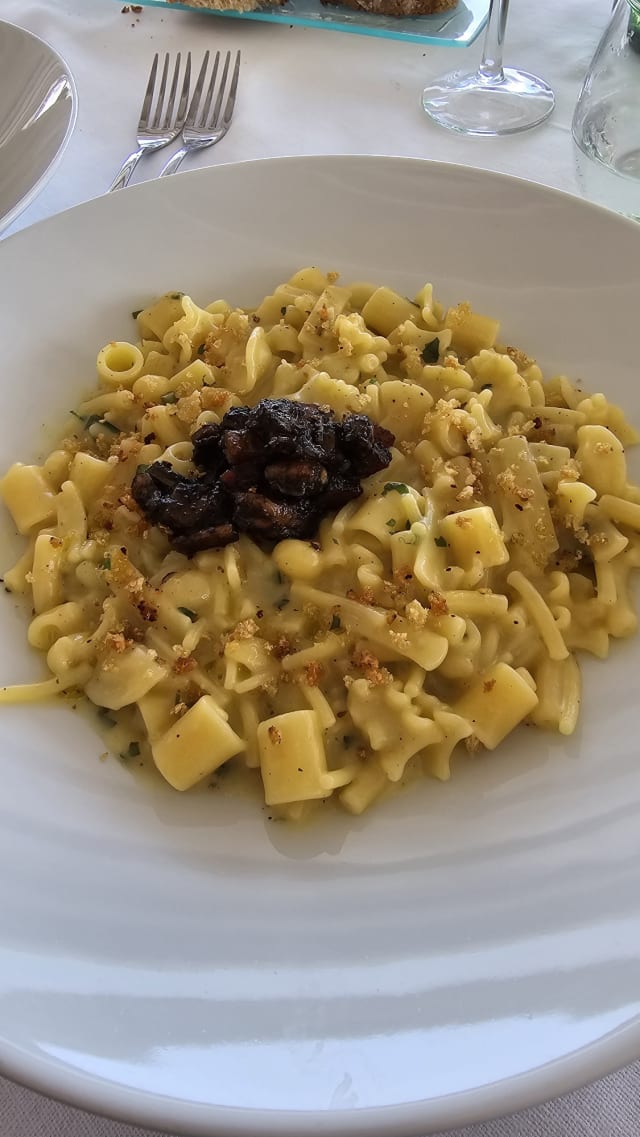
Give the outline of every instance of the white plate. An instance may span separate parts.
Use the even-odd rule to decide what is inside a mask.
[[[506,1112],[570,1089],[640,1055],[640,713],[636,690],[640,640],[617,644],[609,662],[586,663],[583,720],[572,740],[524,730],[497,753],[463,761],[449,785],[426,782],[357,820],[336,815],[301,831],[268,822],[252,799],[178,794],[159,784],[141,785],[119,763],[97,761],[102,746],[89,724],[64,707],[8,708],[0,713],[0,1069],[44,1091],[128,1120],[191,1134],[416,1135]],[[640,425],[636,332],[640,307],[640,228],[598,208],[537,186],[487,173],[402,159],[324,157],[267,161],[202,170],[93,201],[8,239],[2,247],[0,329],[6,390],[0,427],[1,464],[38,453],[44,432],[93,380],[96,349],[105,341],[133,333],[129,313],[163,290],[188,289],[203,303],[221,295],[248,304],[306,262],[391,284],[410,294],[428,278],[446,303],[467,298],[481,311],[502,316],[504,338],[622,402]],[[10,597],[1,595],[0,682],[24,680],[39,670],[23,643],[25,623]]]
[[[74,81],[65,63],[49,45],[34,35],[12,24],[0,21],[0,231],[9,225],[36,197],[52,174],[70,138],[76,118],[77,100]]]

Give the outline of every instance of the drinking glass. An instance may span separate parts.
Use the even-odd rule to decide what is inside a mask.
[[[466,134],[497,136],[519,132],[540,124],[550,115],[555,103],[553,91],[544,81],[526,72],[502,66],[503,49],[509,5],[509,0],[491,0],[482,61],[475,72],[455,71],[437,79],[424,90],[422,100],[424,109],[435,122],[444,127]]]
[[[597,48],[581,89],[572,122],[572,133],[577,148],[575,152],[578,180],[585,196],[639,220],[640,216],[640,0],[617,0],[608,25]]]

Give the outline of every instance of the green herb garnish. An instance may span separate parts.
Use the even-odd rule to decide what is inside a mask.
[[[394,491],[400,494],[405,495],[410,493],[410,489],[405,483],[397,482],[387,482],[383,488],[383,496]]]
[[[132,741],[129,745],[126,751],[120,753],[121,759],[126,760],[138,757],[140,753],[140,746],[138,742]]]
[[[120,433],[120,428],[109,422],[99,416],[94,414],[87,416],[83,416],[73,410],[69,413],[81,423],[84,429],[88,431],[94,426],[98,426],[112,433]]]
[[[435,544],[442,549],[447,547],[447,542],[445,538],[441,536],[439,536],[434,539]]]
[[[139,309],[131,312],[131,317],[135,320],[139,317],[141,313],[144,309]]]
[[[144,473],[149,469],[150,465],[150,463],[142,463],[137,466],[137,473]]]
[[[104,419],[100,419],[96,425],[106,430],[107,432],[117,434],[121,433],[120,428],[114,424]]]
[[[84,429],[88,430],[90,426],[101,421],[100,416],[96,415],[83,416],[73,410],[69,413],[81,423]]]
[[[330,627],[331,631],[337,630],[341,628],[341,621],[339,616],[334,613],[331,620]]]
[[[197,355],[199,356],[203,356],[205,352],[206,348],[206,344],[202,343],[197,349]]]
[[[105,556],[100,566],[103,570],[111,570],[112,564],[110,556]]]
[[[389,518],[386,523],[386,527],[391,531],[395,530],[395,527],[397,523],[395,518]]]
[[[177,396],[175,392],[168,392],[161,397],[161,402],[166,405],[173,404],[177,403]]]
[[[282,306],[280,310],[281,316],[285,316],[287,311],[287,307],[286,306]]]
[[[185,294],[182,292],[175,292],[170,294],[169,295],[170,299],[177,300],[181,300]]]
[[[186,616],[194,623],[197,619],[197,614],[192,610],[186,607],[178,606],[177,610],[182,614]]]
[[[440,345],[439,338],[437,337],[423,347],[421,354],[422,359],[424,364],[434,364],[438,362],[440,351]]]

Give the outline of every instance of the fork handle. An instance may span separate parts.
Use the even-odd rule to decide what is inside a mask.
[[[159,176],[161,177],[170,175],[176,172],[189,151],[186,147],[182,147],[169,159],[160,172]]]
[[[138,148],[135,152],[131,153],[122,165],[116,177],[110,186],[107,192],[125,188],[128,184],[133,173],[138,163],[144,152],[144,148]]]

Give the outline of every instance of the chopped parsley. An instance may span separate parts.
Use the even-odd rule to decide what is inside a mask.
[[[112,564],[110,556],[105,556],[100,566],[103,570],[111,570]]]
[[[135,321],[140,315],[144,309],[139,309],[131,312],[131,316]]]
[[[337,630],[341,628],[341,621],[339,616],[334,612],[331,619],[330,628],[331,631]]]
[[[175,404],[177,401],[177,396],[175,392],[172,391],[167,393],[161,397],[161,401],[164,405]]]
[[[137,466],[137,471],[135,471],[139,473],[143,473],[145,472],[149,469],[150,463],[142,463]]]
[[[205,352],[206,348],[206,344],[202,342],[197,349],[197,355],[199,356],[203,356]]]
[[[197,614],[192,610],[187,607],[178,606],[177,610],[182,614],[186,616],[194,623],[197,619]]]
[[[397,523],[395,518],[391,518],[386,521],[386,526],[390,531],[394,531]]]
[[[422,350],[421,355],[424,364],[434,364],[438,362],[440,351],[440,345],[439,338],[437,337],[424,346]]]
[[[83,416],[72,410],[71,415],[78,420],[86,431],[90,431],[92,427],[97,426],[111,433],[119,434],[121,429],[97,415],[93,414],[87,416]]]
[[[441,548],[448,548],[446,538],[439,536],[435,538],[434,537],[434,541],[437,546]]]
[[[140,756],[140,744],[135,741],[131,741],[126,751],[120,753],[121,759],[126,760]]]
[[[282,306],[280,309],[281,316],[285,316],[287,311],[287,307],[286,306]]]
[[[169,295],[170,299],[177,300],[181,300],[185,294],[182,292],[175,292],[170,294]]]
[[[383,488],[383,496],[394,491],[400,494],[405,495],[410,493],[410,489],[405,483],[397,482],[387,482]]]

